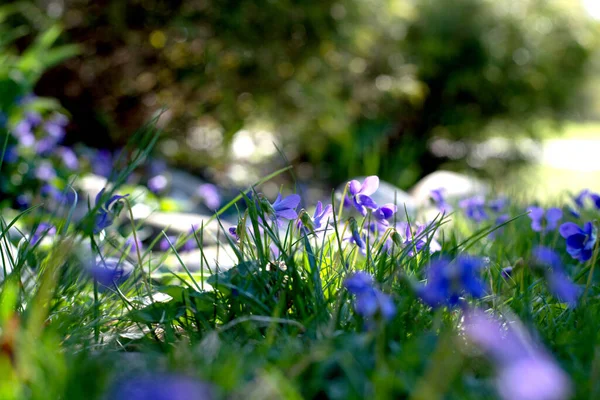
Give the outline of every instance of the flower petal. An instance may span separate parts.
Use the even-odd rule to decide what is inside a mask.
[[[300,196],[296,194],[292,194],[280,200],[277,204],[275,202],[273,205],[273,210],[278,211],[286,209],[295,209],[299,204],[301,200]]]
[[[584,233],[580,227],[576,224],[572,222],[566,222],[560,226],[559,231],[560,235],[565,239],[572,235]]]
[[[359,193],[365,195],[372,195],[378,189],[379,185],[379,179],[377,176],[373,175],[373,176],[366,177],[361,187],[360,188]]]

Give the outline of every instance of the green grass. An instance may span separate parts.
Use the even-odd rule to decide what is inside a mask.
[[[380,245],[395,232],[391,230],[379,239],[372,238],[366,255],[359,254],[357,247],[343,239],[349,233],[351,210],[336,210],[335,224],[326,236],[300,233],[292,222],[283,229],[274,229],[264,211],[247,198],[248,208],[240,216],[254,229],[246,229],[238,244],[226,234],[222,246],[230,247],[240,260],[232,270],[197,273],[148,273],[158,266],[150,264],[150,250],[131,256],[110,248],[111,226],[105,238],[92,235],[100,252],[129,258],[136,268],[126,283],[109,289],[93,283],[86,271],[89,254],[89,228],[58,219],[54,223],[65,223],[57,236],[34,248],[22,240],[11,272],[2,282],[0,309],[0,399],[101,399],[114,382],[151,371],[183,374],[214,385],[216,398],[294,399],[305,398],[349,399],[354,398],[475,399],[496,397],[493,362],[464,337],[461,308],[431,309],[420,300],[415,290],[425,279],[429,260],[466,254],[490,259],[481,276],[487,287],[483,299],[464,298],[464,307],[475,308],[521,322],[537,347],[546,349],[568,374],[576,398],[596,398],[598,388],[594,385],[600,360],[597,345],[600,326],[596,260],[579,265],[566,254],[564,240],[555,231],[543,236],[531,230],[529,217],[523,215],[525,204],[512,203],[509,215],[517,218],[506,224],[493,240],[488,237],[494,223],[475,224],[458,212],[437,219],[432,227],[442,244],[442,252],[431,254],[424,251],[410,257],[411,246],[398,246],[388,253]],[[577,307],[568,308],[553,296],[531,262],[531,249],[540,244],[558,249],[569,275],[589,290]],[[379,315],[367,321],[354,311],[355,299],[343,286],[344,279],[359,269],[374,275],[377,289],[391,296],[397,310],[389,322]],[[23,217],[49,218],[40,208]],[[513,277],[503,278],[502,268],[516,266]],[[7,225],[17,221],[3,220],[1,239],[7,241]],[[597,219],[597,211],[586,210],[585,219]],[[370,222],[357,217],[359,226]]]

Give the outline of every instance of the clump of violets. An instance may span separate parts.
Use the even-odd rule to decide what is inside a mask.
[[[573,282],[565,271],[559,256],[554,250],[543,246],[539,246],[533,250],[533,258],[537,265],[541,266],[547,282],[548,288],[555,297],[569,306],[572,307],[576,305],[582,291],[580,287]]]
[[[581,262],[588,261],[592,256],[597,237],[597,231],[591,222],[586,222],[581,229],[577,224],[570,222],[566,222],[559,227],[559,232],[562,237],[566,239],[567,249],[568,254],[573,258]]]
[[[358,271],[345,279],[344,286],[349,292],[355,296],[355,301],[354,308],[356,313],[366,319],[369,320],[379,315],[383,320],[390,320],[396,314],[396,309],[391,297],[375,287],[373,277],[369,274],[362,271]]]
[[[424,303],[432,307],[448,306],[452,307],[458,305],[462,297],[469,295],[474,298],[481,298],[485,293],[485,286],[481,278],[481,271],[484,265],[484,260],[477,257],[465,255],[461,255],[452,261],[442,258],[434,261],[430,263],[427,269],[427,281],[425,285],[418,288],[417,293]]]
[[[553,231],[557,228],[559,222],[562,218],[563,214],[562,210],[558,208],[548,208],[546,211],[544,208],[540,207],[533,206],[528,208],[529,213],[528,215],[531,220],[531,227],[534,231],[543,233]]]
[[[378,208],[376,203],[370,196],[376,192],[379,186],[379,178],[376,176],[370,176],[364,179],[362,184],[357,180],[353,180],[348,183],[348,192],[354,206],[361,215],[366,216],[368,209],[375,210]]]
[[[505,400],[565,400],[571,397],[571,383],[567,375],[548,354],[530,339],[526,331],[517,320],[504,322],[477,309],[466,312],[463,326],[466,337],[484,351],[492,360],[497,371],[496,378],[496,387],[501,398]]]

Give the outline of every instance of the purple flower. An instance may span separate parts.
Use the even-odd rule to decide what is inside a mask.
[[[68,169],[73,170],[77,170],[79,167],[79,162],[77,156],[74,151],[70,148],[66,147],[61,147],[58,152],[59,155],[63,163]]]
[[[55,226],[48,223],[40,223],[35,230],[31,236],[30,241],[30,245],[34,246],[42,239],[47,236],[55,236],[57,231]]]
[[[92,170],[94,174],[99,175],[105,177],[109,177],[112,171],[113,161],[113,157],[111,153],[107,150],[99,150],[95,152],[95,153],[91,163]]]
[[[59,113],[55,113],[49,120],[44,123],[44,129],[50,137],[54,139],[55,143],[60,142],[64,138],[65,134],[65,128],[68,123],[68,118],[64,115]]]
[[[559,232],[562,237],[566,239],[567,251],[571,257],[581,262],[585,262],[591,258],[596,241],[597,235],[596,230],[591,222],[586,222],[582,229],[574,223],[570,222],[566,222],[559,227]]]
[[[371,209],[373,210],[377,209],[377,205],[370,196],[379,188],[379,178],[376,176],[370,176],[364,179],[362,185],[359,181],[355,180],[350,181],[348,185],[348,190],[355,207],[363,216],[367,216],[367,209]]]
[[[507,214],[503,214],[498,216],[497,216],[495,220],[495,225],[498,226],[503,224],[509,220],[510,216]],[[503,233],[504,227],[500,227],[489,234],[488,236],[490,239],[494,239],[499,235]]]
[[[194,399],[201,400],[210,400],[215,398],[212,387],[206,384],[189,377],[177,375],[155,374],[135,377],[119,382],[111,389],[106,399],[123,400],[190,400]]]
[[[56,172],[51,163],[47,161],[43,161],[35,168],[35,175],[37,179],[47,182],[53,180],[56,176]]]
[[[550,358],[542,354],[522,358],[501,368],[496,379],[496,384],[501,398],[507,400],[565,400],[571,397],[571,388],[569,378],[559,366]]]
[[[28,137],[27,141],[30,142],[32,138],[35,142],[34,129],[41,123],[42,119],[40,114],[36,112],[29,112],[25,114],[25,118],[18,123],[13,130],[14,136],[21,142],[22,137]],[[21,144],[25,145],[24,143]]]
[[[430,195],[431,198],[434,202],[439,210],[444,213],[450,212],[452,211],[452,207],[447,203],[443,193],[443,192],[447,191],[443,188],[441,188],[437,189],[431,190]]]
[[[105,258],[98,256],[95,262],[89,270],[92,278],[100,284],[106,287],[111,287],[114,285],[120,285],[126,281],[130,276],[134,269],[134,266],[130,262],[113,257],[107,257]]]
[[[112,225],[115,216],[115,212],[110,209],[122,199],[128,196],[128,195],[114,195],[107,200],[103,205],[101,205],[96,216],[93,233],[97,234],[106,228]],[[96,197],[96,206],[99,205],[105,190],[106,189],[102,189]]]
[[[481,196],[475,196],[470,198],[464,199],[459,202],[459,206],[463,209],[467,217],[477,223],[481,222],[489,217],[488,216],[485,210],[485,199]]]
[[[471,310],[466,313],[464,328],[466,336],[488,354],[496,365],[498,372],[496,379],[496,386],[501,398],[507,400],[565,400],[571,396],[571,385],[568,377],[550,356],[529,339],[527,334],[518,321],[503,323],[479,310]]]
[[[507,206],[510,200],[506,197],[502,196],[488,202],[488,206],[493,212],[500,213],[504,211]]]
[[[485,287],[483,282],[481,281],[480,272],[484,264],[482,259],[470,256],[461,255],[451,262],[445,259],[441,259],[431,262],[427,271],[427,284],[419,288],[417,293],[426,304],[432,307],[437,307],[445,305],[452,306],[459,304],[460,297],[464,295],[470,295],[475,298],[482,298],[485,292]]]
[[[19,155],[18,150],[16,146],[7,146],[6,150],[4,154],[3,162],[7,163],[12,164],[18,161],[19,157]]]
[[[573,198],[573,199],[575,203],[580,209],[584,208],[585,204],[585,199],[589,197],[590,197],[591,193],[589,189],[584,189],[577,195]]]
[[[376,221],[381,226],[385,229],[389,226],[389,219],[395,214],[397,210],[397,206],[391,203],[389,203],[384,205],[377,208],[372,214]]]
[[[217,210],[221,204],[221,197],[218,189],[214,184],[206,183],[199,186],[196,192],[197,196],[202,199],[204,203],[209,209],[213,210]]]
[[[383,293],[373,286],[373,279],[371,275],[362,271],[358,271],[349,277],[344,281],[344,285],[348,291],[356,297],[355,308],[356,313],[367,319],[374,317],[378,312],[385,320],[389,320],[394,316],[396,311],[395,306],[390,296]]]
[[[333,209],[331,204],[324,207],[321,201],[318,201],[316,205],[315,211],[310,221],[306,221],[308,225],[312,225],[311,228],[315,230],[322,228],[327,222],[329,218],[332,214]],[[299,219],[297,225],[299,229],[305,229],[304,225],[301,219]]]
[[[283,199],[280,193],[279,193],[275,201],[271,206],[275,213],[275,218],[278,220],[292,220],[298,218],[298,215],[295,209],[296,209],[299,204],[301,200],[300,196],[296,194],[292,194],[284,198]]]
[[[148,180],[148,188],[154,193],[159,193],[165,190],[168,184],[168,182],[167,178],[163,175],[157,175]]]
[[[127,237],[125,244],[126,249],[128,249],[130,254],[137,254],[137,253],[138,248],[142,253],[142,249],[143,245],[140,239],[138,237],[137,242],[133,236],[132,236],[128,238]]]
[[[433,253],[441,250],[441,246],[437,240],[433,237],[434,233],[430,226],[422,224],[413,224],[413,226],[406,222],[402,222],[398,224],[398,229],[404,230],[404,240],[403,245],[409,248],[408,255],[412,257],[428,246],[429,253]],[[429,232],[424,232],[429,229]]]
[[[540,207],[531,207],[528,209],[529,213],[529,217],[532,221],[531,226],[532,230],[539,232],[547,232],[555,230],[559,222],[563,215],[562,210],[558,208],[550,208],[546,210]]]
[[[159,243],[159,250],[165,252],[171,249],[171,244],[175,243],[177,239],[175,236],[168,236],[167,238],[163,237]]]
[[[36,143],[35,150],[37,154],[46,156],[55,149],[57,143],[55,139],[50,137],[46,137],[41,139]]]
[[[558,254],[550,248],[539,246],[533,250],[533,255],[536,262],[545,268],[545,275],[548,288],[553,295],[560,301],[566,303],[569,307],[574,307],[577,303],[582,291],[580,286],[575,284],[568,276],[564,270],[562,263]]]
[[[239,241],[240,239],[237,232],[237,228],[236,226],[232,226],[228,228],[228,230],[229,234],[233,237],[235,241]]]

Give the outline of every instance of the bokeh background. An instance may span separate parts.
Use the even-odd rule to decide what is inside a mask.
[[[31,74],[19,78],[19,91],[55,99],[70,119],[67,129],[66,144],[82,143],[97,149],[116,150],[128,142],[139,127],[154,119],[163,132],[154,156],[222,187],[242,187],[291,162],[298,183],[330,189],[353,176],[373,174],[406,190],[425,175],[440,168],[471,173],[509,187],[513,185],[545,193],[600,185],[600,53],[599,0],[217,0],[29,0],[11,2],[0,9],[0,74],[7,90],[14,79],[8,56],[21,56]],[[52,52],[39,41],[52,42]]]

